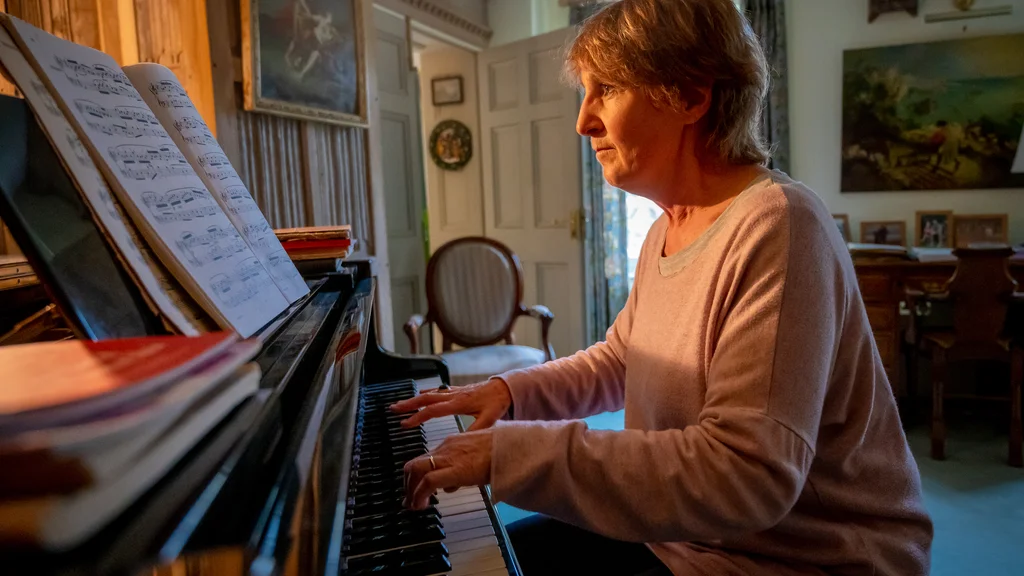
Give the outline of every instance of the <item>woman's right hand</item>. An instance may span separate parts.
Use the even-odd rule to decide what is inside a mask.
[[[490,427],[507,413],[512,403],[511,395],[506,383],[497,377],[487,381],[466,386],[454,387],[447,390],[437,389],[394,404],[390,406],[391,411],[398,414],[416,412],[400,422],[403,428],[415,427],[431,419],[444,416],[465,415],[473,416],[475,420],[467,431],[479,430]]]

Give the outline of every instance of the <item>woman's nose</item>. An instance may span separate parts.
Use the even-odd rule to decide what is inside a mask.
[[[593,113],[588,102],[585,99],[581,106],[576,125],[577,132],[582,136],[586,136],[590,137],[599,136],[603,126],[597,115]]]

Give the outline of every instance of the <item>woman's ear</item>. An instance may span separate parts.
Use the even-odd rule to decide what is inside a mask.
[[[700,121],[707,113],[711,104],[712,94],[712,90],[710,86],[694,86],[681,90],[679,111],[682,115],[688,124],[694,124]]]

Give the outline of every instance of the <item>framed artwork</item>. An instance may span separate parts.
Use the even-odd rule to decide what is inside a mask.
[[[472,156],[472,138],[469,128],[464,124],[455,120],[444,120],[435,127],[430,135],[429,146],[429,152],[436,165],[445,170],[459,170],[467,164]]]
[[[872,22],[882,13],[898,11],[906,11],[912,16],[917,16],[918,12],[918,0],[869,0],[869,8],[868,23]]]
[[[841,163],[841,192],[928,190],[968,190],[1024,187],[1024,175],[1010,172],[1024,123],[1024,109],[1020,105],[1024,82],[1024,34],[1004,35],[844,51],[843,60]]]
[[[993,214],[991,215],[955,215],[953,220],[954,224],[955,247],[969,247],[973,244],[1008,244],[1008,214]]]
[[[365,55],[361,8],[359,0],[240,0],[242,16],[242,45],[244,109],[308,120],[365,127],[367,123],[367,91]]]
[[[432,79],[431,83],[432,89],[432,101],[434,106],[440,106],[452,104],[458,104],[464,102],[463,93],[463,80],[461,76],[452,76]]]
[[[916,216],[916,230],[915,245],[922,247],[953,247],[953,240],[954,232],[952,211],[917,211]]]
[[[860,224],[860,242],[867,243],[889,245],[906,245],[906,226],[904,221],[867,221]]]
[[[848,243],[852,241],[850,230],[850,227],[848,215],[844,214],[833,214],[832,216],[836,225],[839,230],[844,241]]]

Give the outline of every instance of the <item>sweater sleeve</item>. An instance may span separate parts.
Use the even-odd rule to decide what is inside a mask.
[[[591,431],[582,422],[535,424],[503,423],[493,431],[492,490],[497,499],[528,510],[538,511],[616,539],[645,542],[721,539],[764,530],[778,523],[792,508],[800,494],[812,463],[822,405],[837,344],[844,290],[837,277],[839,266],[836,246],[814,215],[796,219],[811,222],[794,226],[788,210],[780,209],[749,224],[735,235],[742,238],[723,263],[717,288],[725,296],[711,327],[715,332],[704,404],[695,426],[655,431]]]
[[[645,260],[650,250],[647,246],[657,234],[657,224],[649,233],[641,250],[634,282],[626,303],[607,332],[604,340],[572,355],[539,365],[507,372],[497,377],[505,381],[509,388],[516,420],[553,420],[581,418],[605,412],[619,410],[624,407],[625,364],[630,332],[636,307],[636,296]]]

